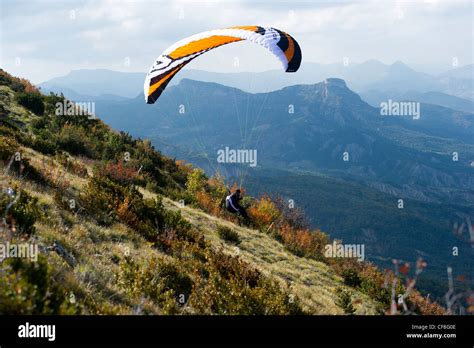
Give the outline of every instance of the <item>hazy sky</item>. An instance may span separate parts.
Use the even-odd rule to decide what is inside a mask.
[[[205,30],[238,25],[272,26],[291,33],[301,45],[304,61],[327,63],[341,62],[346,56],[350,63],[376,59],[388,64],[400,60],[420,70],[429,71],[443,71],[451,68],[454,57],[460,66],[473,63],[473,0],[415,1],[384,1],[380,0],[342,1],[168,1],[144,0],[139,1],[101,0],[62,1],[52,0],[0,0],[1,8],[1,55],[0,67],[16,75],[27,78],[37,83],[82,68],[106,68],[114,70],[147,72],[154,59],[166,48],[179,39]],[[189,67],[215,71],[261,71],[280,67],[279,62],[264,49],[250,43],[238,43],[222,47],[195,60]],[[239,57],[239,67],[234,66],[234,58]]]

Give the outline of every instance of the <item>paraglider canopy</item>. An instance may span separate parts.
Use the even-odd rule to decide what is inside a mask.
[[[281,62],[286,72],[295,72],[299,69],[302,57],[301,50],[296,40],[288,34],[275,28],[266,28],[258,26],[241,26],[229,28],[213,30],[194,35],[180,41],[174,44],[163,52],[156,60],[150,69],[145,80],[144,87],[144,93],[146,102],[152,104],[157,100],[173,77],[188,63],[195,58],[212,49],[231,43],[247,40],[258,44],[264,47],[274,54]]]

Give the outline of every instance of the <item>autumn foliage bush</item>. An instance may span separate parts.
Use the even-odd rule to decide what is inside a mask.
[[[203,210],[208,213],[215,216],[219,216],[221,208],[218,203],[208,192],[204,191],[199,191],[195,193],[195,197],[197,205]]]
[[[15,77],[8,73],[2,69],[0,69],[0,85],[5,85],[10,87],[16,92],[39,93],[39,89],[33,85],[26,79]]]
[[[264,228],[268,226],[281,216],[281,213],[276,206],[269,196],[265,195],[259,199],[255,200],[252,205],[248,210],[248,214],[255,225],[260,228]]]
[[[280,239],[287,249],[299,256],[303,257],[308,257],[320,260],[323,259],[325,245],[329,243],[329,237],[324,233],[318,230],[312,231],[308,229],[296,229],[286,222],[277,228],[274,233],[277,235],[277,239]]]
[[[223,209],[225,197],[228,193],[228,190],[225,184],[224,179],[220,174],[216,174],[215,176],[208,179],[201,169],[189,169],[186,185],[187,191],[194,195],[194,201],[193,203],[206,212],[212,215],[221,217],[225,216]]]
[[[134,183],[137,179],[139,169],[122,161],[116,163],[110,162],[103,164],[98,165],[96,169],[96,175],[109,177],[115,181],[122,184],[130,184]]]

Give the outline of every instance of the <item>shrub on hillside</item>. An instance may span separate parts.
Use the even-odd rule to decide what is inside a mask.
[[[257,286],[259,281],[263,276],[259,270],[251,266],[247,263],[237,256],[228,255],[222,251],[216,251],[208,255],[208,261],[212,268],[217,271],[220,275],[226,279],[229,279],[233,277],[237,277],[244,281],[249,287],[253,287]]]
[[[33,197],[23,190],[19,190],[16,188],[10,188],[5,192],[0,192],[0,210],[5,216],[6,222],[9,229],[20,234],[24,234],[28,236],[32,235],[35,231],[34,223],[41,217],[41,211],[38,202],[38,198]]]
[[[272,315],[297,314],[303,314],[298,299],[286,290],[281,288],[280,284],[269,280],[261,272],[238,257],[228,255],[220,251],[212,250],[204,246],[199,247],[198,243],[181,243],[181,250],[176,249],[180,258],[179,262],[169,261],[159,258],[152,258],[144,263],[128,257],[121,261],[117,276],[118,284],[130,294],[137,297],[145,296],[159,306],[164,314],[188,313],[211,314]]]
[[[139,169],[128,163],[121,161],[117,163],[108,162],[106,163],[100,163],[95,170],[96,175],[109,177],[116,182],[125,185],[131,184],[137,182],[137,176]]]
[[[28,145],[35,150],[47,155],[53,155],[56,153],[57,149],[57,144],[50,139],[47,139],[41,136],[31,137],[30,145],[29,143]]]
[[[20,150],[20,146],[16,140],[14,138],[7,136],[0,135],[0,160],[4,162],[6,166],[7,163],[13,159],[12,157],[16,152]]]
[[[23,106],[34,113],[35,114],[40,116],[43,115],[43,114],[45,110],[45,106],[42,97],[39,93],[31,93],[19,92],[21,93],[16,93],[15,97],[15,101],[19,104]]]
[[[300,306],[298,299],[287,291],[281,288],[279,283],[271,281],[250,265],[237,257],[228,255],[221,252],[213,252],[207,255],[209,264],[207,268],[208,276],[204,278],[199,278],[199,282],[195,286],[195,290],[191,295],[189,303],[197,313],[215,314],[264,315],[295,315],[304,313]]]
[[[19,130],[16,125],[9,122],[4,122],[8,119],[0,119],[0,135],[4,136],[5,137],[17,140],[17,136],[19,135]]]
[[[65,152],[61,152],[57,154],[56,153],[55,159],[69,172],[80,177],[84,178],[88,176],[88,171],[86,166],[84,165],[79,161],[75,160]]]
[[[287,249],[296,255],[302,257],[304,256],[320,260],[323,259],[325,245],[329,243],[329,237],[324,233],[318,230],[312,231],[305,229],[296,229],[287,223],[283,223],[278,226],[273,233],[276,234],[277,239],[281,240]]]
[[[179,305],[182,305],[189,297],[193,288],[193,282],[183,269],[174,263],[157,258],[153,258],[144,265],[139,264],[129,257],[126,257],[120,264],[120,269],[118,275],[118,282],[127,292],[133,296],[142,296],[144,295],[164,308],[166,314],[174,314],[178,312]],[[168,296],[172,294],[173,300]]]
[[[109,225],[116,219],[127,225],[138,232],[147,240],[160,246],[164,234],[172,232],[176,234],[179,238],[188,239],[192,238],[188,233],[191,228],[191,224],[184,220],[179,212],[172,212],[165,209],[160,198],[152,199],[144,199],[141,193],[132,185],[127,185],[117,181],[108,174],[101,173],[96,172],[94,176],[90,178],[81,196],[82,205],[100,224]]]
[[[284,221],[292,227],[299,230],[308,229],[310,225],[304,212],[300,207],[294,206],[293,202],[290,206],[290,202],[285,200],[281,197],[277,197],[274,201],[275,205],[280,212]]]
[[[194,193],[194,198],[199,208],[206,212],[215,216],[219,216],[221,211],[221,208],[219,202],[217,202],[211,194],[205,191],[199,191]]]
[[[269,196],[264,196],[259,199],[255,201],[253,205],[248,209],[248,213],[251,219],[259,228],[263,228],[267,227],[274,222],[281,216],[281,213]]]
[[[211,194],[219,200],[221,200],[227,196],[229,190],[227,189],[224,178],[220,173],[216,173],[214,176],[208,179],[208,187]]]
[[[87,131],[82,127],[69,124],[65,124],[56,136],[58,147],[72,154],[77,155],[83,155],[89,157],[94,157],[94,148],[92,143],[89,139],[89,135]]]
[[[48,117],[47,115],[43,116],[45,117],[35,118],[30,121],[30,125],[35,132],[40,130],[44,130],[47,126],[49,122]]]
[[[342,276],[345,284],[352,287],[356,288],[360,286],[361,284],[361,279],[357,271],[353,269],[346,269],[342,272]]]
[[[182,216],[180,211],[175,211],[164,209],[162,205],[161,201],[159,201],[160,207],[160,211],[163,216],[164,223],[163,228],[168,230],[172,229],[176,232],[178,236],[182,237],[184,239],[188,239],[189,237],[188,233],[191,229],[191,224],[186,220]]]
[[[351,294],[347,291],[341,288],[337,288],[336,291],[338,298],[336,302],[337,305],[343,309],[345,314],[351,314],[355,313],[355,310],[353,306],[352,301]]]
[[[156,228],[161,229],[163,224],[162,211],[161,204],[146,204],[140,192],[132,185],[125,185],[115,181],[108,176],[101,175],[96,172],[93,177],[89,178],[88,182],[81,196],[82,205],[100,224],[109,225],[116,219],[139,231],[147,240],[152,240],[156,238]],[[155,226],[155,219],[159,225]]]
[[[194,193],[205,190],[206,184],[207,179],[206,178],[203,170],[201,169],[196,169],[192,170],[188,175],[186,185],[187,190],[193,193]]]
[[[115,217],[115,210],[118,206],[120,198],[122,198],[122,203],[125,199],[121,187],[115,188],[116,185],[109,179],[105,177],[94,177],[89,178],[89,179],[80,197],[81,204],[98,223],[105,226],[112,224]]]
[[[413,291],[408,298],[409,303],[415,306],[415,313],[422,315],[446,315],[446,310],[436,303],[431,302],[426,298],[421,295],[418,291]]]
[[[39,255],[38,261],[34,262],[26,261],[19,258],[11,258],[0,263],[0,274],[2,274],[2,281],[0,281],[0,313],[14,315],[55,315],[59,314],[64,315],[80,314],[81,311],[80,306],[71,303],[66,296],[66,290],[58,283],[53,279],[53,273],[49,267],[44,256]]]
[[[391,294],[385,286],[387,279],[374,265],[360,262],[354,259],[344,258],[337,259],[326,259],[325,261],[332,266],[339,275],[342,276],[345,284],[354,288],[366,294],[371,298],[379,303],[378,311],[382,314],[389,308],[391,299]],[[398,288],[398,293],[402,293],[402,289]]]
[[[227,187],[225,185],[223,177],[219,173],[209,179],[205,175],[201,169],[191,169],[191,167],[186,167],[185,171],[188,172],[186,184],[186,192],[193,198],[191,203],[195,203],[198,207],[206,212],[215,216],[222,216],[222,210],[224,201],[228,191]]]
[[[375,266],[369,265],[368,266],[363,268],[363,269],[360,273],[361,283],[359,287],[360,290],[368,295],[373,299],[379,302],[386,309],[390,308],[391,296],[391,292],[387,284],[392,284],[392,279],[393,279],[391,274],[382,274]],[[401,282],[397,282],[395,292],[395,298],[398,299],[398,295],[403,294],[404,290]]]
[[[36,181],[40,183],[44,183],[44,179],[40,172],[34,167],[30,163],[28,159],[24,155],[20,146],[16,140],[10,137],[0,136],[0,161],[2,161],[4,166],[4,173],[12,175],[17,175],[24,178]]]
[[[217,228],[217,232],[220,238],[225,241],[230,243],[233,244],[237,245],[241,243],[241,240],[237,232],[228,227],[224,226],[218,226]]]

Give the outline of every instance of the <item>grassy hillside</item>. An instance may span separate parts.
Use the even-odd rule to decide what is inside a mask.
[[[259,286],[263,297],[278,295],[274,305],[284,304],[293,297],[305,312],[323,314],[342,314],[343,310],[337,304],[336,288],[345,286],[339,276],[325,264],[310,259],[300,258],[285,250],[283,246],[271,237],[254,230],[238,226],[189,207],[179,208],[179,204],[166,198],[163,205],[171,211],[181,211],[183,216],[205,239],[205,246],[199,247],[192,244],[176,247],[171,254],[158,249],[123,223],[113,223],[106,228],[57,206],[54,197],[55,192],[28,181],[1,175],[1,187],[20,186],[32,196],[38,198],[38,204],[48,213],[35,224],[36,231],[30,241],[46,247],[58,242],[70,253],[75,261],[73,266],[55,252],[46,252],[45,256],[52,282],[63,284],[65,293],[75,295],[83,313],[133,313],[140,309],[145,313],[201,313],[190,305],[175,308],[168,303],[161,304],[152,296],[143,297],[133,289],[135,280],[158,273],[162,262],[167,262],[183,273],[194,272],[193,267],[203,267],[203,271],[213,272],[212,266],[206,264],[205,259],[226,263],[239,262],[241,269],[237,275],[243,277],[247,271],[261,272],[263,278],[268,284]],[[220,224],[236,231],[242,241],[238,247],[224,242],[217,236],[217,228]],[[356,310],[360,314],[375,314],[376,303],[357,291],[352,291],[354,300],[361,300]],[[214,296],[222,296],[223,301],[229,301],[215,313],[246,313],[244,309],[233,303],[236,298],[225,299],[227,288],[221,288]],[[59,170],[74,188],[80,189],[85,183],[84,179],[68,173],[56,163],[52,162],[48,170]],[[34,151],[24,149],[33,167],[40,164],[46,157]],[[285,311],[272,311],[269,303],[268,313],[290,314]],[[155,197],[153,193],[142,189],[144,197]],[[145,286],[160,286],[150,279],[150,284]],[[236,285],[240,291],[246,291],[244,286]],[[214,313],[211,308],[207,308],[208,313]],[[133,277],[126,281],[123,277]],[[254,313],[252,308],[247,314]]]
[[[39,245],[40,255],[36,261],[17,257],[6,258],[0,265],[0,314],[350,314],[369,314],[384,313],[390,308],[391,298],[403,297],[403,303],[393,304],[391,313],[408,312],[440,314],[445,312],[436,304],[430,303],[415,291],[404,286],[405,279],[397,273],[382,273],[373,266],[350,259],[326,259],[323,254],[324,245],[330,242],[326,234],[306,228],[300,216],[287,212],[265,196],[246,201],[253,222],[251,226],[242,226],[239,220],[221,211],[219,203],[226,186],[217,178],[208,178],[199,170],[161,155],[146,140],[134,139],[127,134],[114,132],[100,121],[86,115],[56,115],[57,103],[65,103],[64,97],[56,95],[42,96],[31,84],[0,71],[0,210],[2,214],[0,243]]]

